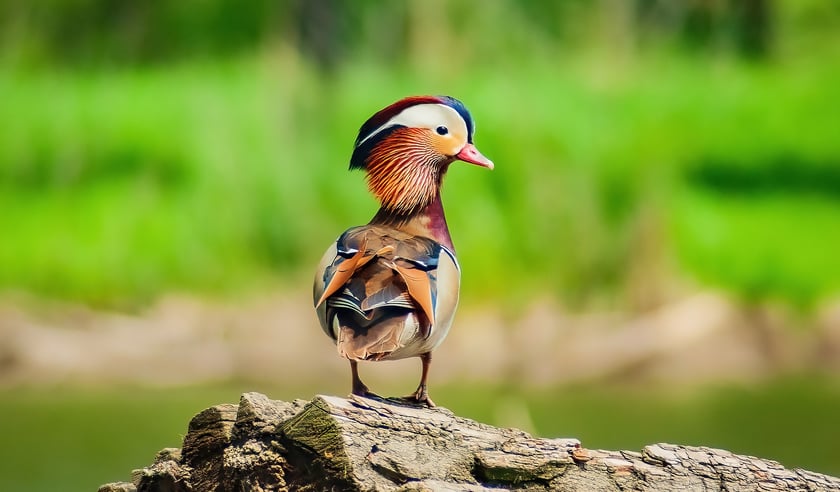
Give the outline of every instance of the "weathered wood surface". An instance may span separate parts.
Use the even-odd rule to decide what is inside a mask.
[[[239,405],[223,404],[205,410],[192,418],[181,449],[163,449],[149,467],[134,471],[132,481],[102,485],[100,492],[264,491],[273,490],[445,491],[526,490],[597,491],[649,490],[654,491],[840,491],[840,479],[798,469],[790,470],[775,462],[710,448],[660,444],[646,446],[641,452],[587,450],[575,439],[538,439],[518,430],[498,428],[455,416],[449,410],[412,407],[388,400],[318,396],[310,402],[276,402],[256,392],[242,395]]]

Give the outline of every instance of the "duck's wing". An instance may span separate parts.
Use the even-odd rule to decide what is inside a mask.
[[[459,274],[457,264],[452,253],[438,243],[428,238],[409,235],[401,231],[381,226],[362,226],[345,231],[327,251],[316,275],[313,299],[324,331],[335,339],[339,338],[334,320],[340,309],[354,316],[342,316],[342,323],[359,324],[359,328],[370,329],[384,316],[400,316],[411,310],[418,314],[420,335],[425,338],[431,334],[441,315],[450,318],[458,295]],[[442,261],[444,275],[439,275]]]

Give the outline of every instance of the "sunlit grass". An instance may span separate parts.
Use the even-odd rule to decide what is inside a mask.
[[[705,234],[740,214],[736,200],[681,199],[695,165],[712,155],[721,166],[745,166],[748,181],[781,156],[793,156],[801,166],[835,166],[840,160],[840,142],[834,135],[836,112],[833,95],[840,73],[828,64],[771,65],[759,68],[732,62],[686,61],[667,55],[613,68],[578,60],[560,65],[530,61],[517,66],[514,78],[502,67],[465,67],[448,75],[402,68],[396,73],[360,61],[326,80],[293,57],[282,54],[237,60],[184,63],[173,68],[9,73],[0,76],[0,230],[7,231],[0,245],[0,286],[103,304],[132,305],[171,289],[232,292],[310,271],[328,242],[347,227],[367,221],[376,208],[359,175],[345,172],[356,129],[369,114],[393,100],[411,93],[451,93],[465,100],[477,122],[476,144],[498,164],[494,172],[454,165],[443,190],[450,224],[464,270],[465,302],[489,296],[520,305],[534,291],[548,292],[576,305],[623,302],[630,270],[648,270],[652,259],[638,249],[652,229],[669,231],[661,239],[664,254],[683,258],[683,273],[738,291],[755,288],[724,274],[691,243],[711,240]],[[837,290],[820,272],[830,272],[816,242],[785,234],[774,237],[782,278],[768,280],[777,296],[808,303]],[[813,213],[806,189],[770,201],[757,197],[742,225],[790,219],[789,208],[807,216],[805,237],[832,228],[830,213]],[[770,239],[734,226],[721,255],[731,251],[729,272],[752,268],[752,259],[737,254]],[[812,277],[795,265],[810,257]],[[840,192],[829,188],[825,199],[833,204]],[[701,232],[695,220],[715,222]]]
[[[677,202],[679,221],[674,221],[675,232],[682,261],[705,280],[727,285],[748,301],[786,300],[806,309],[823,292],[837,292],[840,288],[840,263],[836,259],[836,252],[840,250],[840,228],[832,225],[840,213],[840,201],[820,196],[790,196],[782,194],[718,194],[686,191]]]

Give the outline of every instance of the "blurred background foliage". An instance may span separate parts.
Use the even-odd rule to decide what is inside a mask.
[[[169,289],[234,290],[305,274],[335,232],[368,219],[374,207],[358,177],[343,173],[357,127],[367,116],[390,101],[410,93],[452,93],[465,100],[478,123],[477,143],[500,164],[492,177],[456,168],[447,181],[446,198],[456,242],[464,252],[466,298],[509,298],[515,306],[536,292],[549,292],[573,306],[650,306],[667,297],[667,278],[690,278],[722,287],[753,303],[776,298],[807,308],[837,291],[840,269],[832,254],[840,248],[840,229],[833,223],[840,193],[840,141],[837,137],[840,6],[825,1],[654,1],[488,2],[477,10],[470,2],[258,1],[113,2],[94,0],[28,2],[11,0],[0,5],[0,30],[3,34],[0,121],[0,227],[8,232],[0,247],[0,285],[107,306],[135,306]],[[506,276],[494,268],[504,256]]]
[[[451,94],[465,101],[477,123],[476,144],[497,163],[493,174],[465,166],[452,167],[444,188],[448,219],[464,270],[464,307],[493,304],[515,313],[544,297],[581,313],[614,310],[641,313],[697,290],[724,290],[761,322],[763,310],[780,305],[796,313],[793,324],[811,326],[820,307],[836,301],[840,283],[840,97],[840,2],[829,0],[572,0],[552,2],[409,0],[183,1],[3,0],[0,9],[0,290],[135,312],[169,292],[184,291],[211,296],[242,296],[268,289],[308,289],[313,268],[328,243],[348,226],[366,222],[376,209],[360,175],[346,172],[357,128],[370,114],[396,99],[416,93]],[[780,421],[807,421],[808,417],[779,405],[791,399],[837,409],[839,391],[809,382],[803,397],[789,383],[739,410],[743,418],[777,407]],[[65,408],[105,425],[93,408],[122,415],[136,396],[83,396],[58,392]],[[830,432],[813,436],[814,460],[791,456],[789,462],[840,473]],[[637,405],[653,425],[695,405],[659,404],[660,394]],[[0,411],[37,426],[32,408],[48,397],[37,392]],[[707,435],[712,445],[732,413],[721,409],[694,434],[664,434],[664,438]],[[174,429],[196,409],[192,401],[215,404],[216,388],[180,406]],[[452,408],[484,418],[485,405],[453,397]],[[534,412],[536,431],[555,432],[556,423],[546,411]],[[603,408],[602,397],[571,396],[583,408]],[[75,453],[101,460],[95,445],[55,457],[65,461]],[[546,396],[516,392],[538,408],[548,408]],[[41,475],[21,464],[13,468],[27,471],[9,491]],[[617,431],[600,446],[628,446]],[[834,418],[824,411],[814,417],[814,430]],[[727,393],[714,407],[725,409],[736,399]],[[663,427],[691,431],[693,424],[671,422]],[[134,456],[117,471],[149,461]],[[98,470],[75,471],[91,481]],[[153,394],[153,406],[172,397]],[[588,429],[601,429],[597,415]]]

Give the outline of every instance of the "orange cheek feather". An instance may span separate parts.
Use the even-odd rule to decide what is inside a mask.
[[[453,156],[458,153],[463,145],[459,143],[467,140],[456,134],[452,134],[444,137],[438,137],[433,139],[432,145],[435,151],[436,151],[443,155],[449,156]]]

